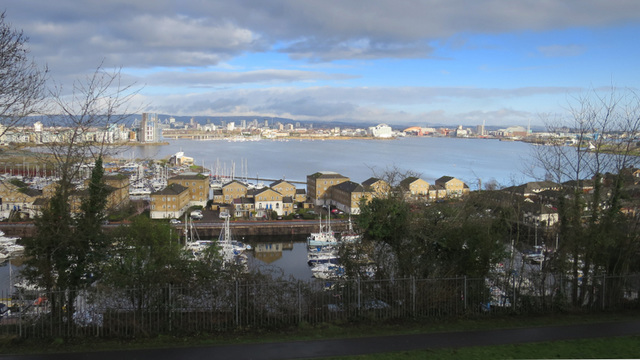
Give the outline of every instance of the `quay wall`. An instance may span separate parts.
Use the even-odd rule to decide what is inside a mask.
[[[301,235],[308,235],[309,233],[318,231],[318,224],[310,222],[286,221],[262,221],[260,222],[239,222],[230,224],[231,231],[235,238],[239,238],[245,236],[257,237],[262,236],[278,236]],[[0,229],[6,236],[15,237],[28,237],[33,235],[35,231],[35,226],[31,223],[0,223]],[[219,236],[223,223],[218,222],[214,223],[195,223],[194,226],[200,238],[205,239],[217,238]],[[337,221],[331,224],[333,232],[340,232],[347,230],[347,223]],[[119,224],[104,225],[105,230],[115,229]],[[173,227],[182,234],[184,229],[182,225],[177,225]]]

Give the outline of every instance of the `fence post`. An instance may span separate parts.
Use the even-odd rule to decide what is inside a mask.
[[[467,307],[467,277],[465,274],[464,279],[464,288],[463,292],[464,308],[464,309],[466,313]]]
[[[239,284],[237,279],[235,282],[235,327],[238,328],[239,326]]]
[[[416,292],[417,292],[416,282],[416,278],[413,276],[411,276],[412,282],[412,310],[414,319],[416,316],[417,318],[417,307],[416,300],[417,296]]]
[[[513,276],[513,300],[512,309],[514,313],[516,310],[517,303],[516,284],[516,272],[512,272]]]
[[[22,330],[22,318],[23,310],[25,309],[23,295],[22,291],[20,291],[19,299],[20,299],[19,319],[19,336],[21,339],[23,335]]]
[[[302,300],[301,287],[301,283],[302,282],[298,281],[298,320],[299,318],[298,324],[301,324],[302,322]]]
[[[173,332],[172,323],[173,312],[172,301],[172,289],[171,284],[168,284],[168,301],[169,305],[168,309],[169,313],[169,331],[170,333]]]
[[[601,293],[602,301],[602,310],[606,309],[605,308],[605,300],[606,292],[605,294],[606,286],[606,274],[603,274],[602,287],[602,295]]]
[[[360,279],[358,276],[357,281],[357,302],[358,312],[360,312],[361,306],[361,290],[360,283]]]

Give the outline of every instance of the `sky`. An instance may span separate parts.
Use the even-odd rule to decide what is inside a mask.
[[[178,116],[214,116],[279,117],[318,122],[340,121],[419,126],[484,124],[488,126],[541,125],[553,114],[564,114],[576,98],[589,93],[615,89],[636,90],[639,82],[640,1],[634,0],[321,0],[112,0],[24,0],[4,2],[5,22],[29,37],[27,47],[35,62],[49,69],[51,82],[67,91],[99,69],[119,73],[121,82],[138,91],[131,101],[143,111]]]

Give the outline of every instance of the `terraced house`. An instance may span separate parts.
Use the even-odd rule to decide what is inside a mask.
[[[385,181],[375,177],[371,177],[363,182],[362,185],[367,192],[371,193],[373,197],[383,197],[387,196],[390,190],[390,185]]]
[[[284,180],[279,180],[275,182],[274,182],[269,185],[270,188],[278,192],[283,196],[287,197],[292,197],[292,198],[296,196],[296,189],[295,185]]]
[[[254,195],[254,199],[255,209],[257,213],[256,216],[261,217],[267,215],[267,211],[275,211],[279,215],[285,215],[283,209],[283,196],[278,192],[270,188],[262,188],[264,189],[257,190]]]
[[[443,187],[446,191],[447,197],[450,198],[460,197],[469,194],[469,187],[462,181],[453,177],[449,176],[443,176],[435,181],[435,184]]]
[[[429,194],[430,184],[424,180],[416,177],[408,177],[400,182],[400,187],[403,192],[406,199],[413,200],[428,199]]]
[[[248,192],[248,187],[243,183],[234,179],[233,181],[227,183],[223,185],[222,190],[222,197],[221,201],[216,201],[214,198],[214,201],[221,203],[229,204],[233,203],[235,199],[246,197]]]

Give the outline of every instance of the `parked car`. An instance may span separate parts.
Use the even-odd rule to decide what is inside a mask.
[[[219,218],[224,219],[228,218],[229,216],[230,218],[230,214],[226,211],[222,211],[224,212],[220,212],[219,217]]]
[[[201,210],[194,210],[196,211],[192,211],[190,215],[192,219],[194,219],[198,220],[203,218],[203,215]]]
[[[170,222],[172,224],[181,224],[181,221],[177,219],[171,219]]]

